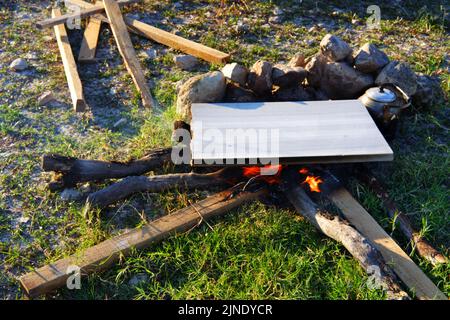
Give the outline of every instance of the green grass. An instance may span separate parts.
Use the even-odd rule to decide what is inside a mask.
[[[93,108],[93,112],[83,116],[73,114],[56,43],[44,41],[44,36],[52,34],[51,30],[32,32],[32,21],[16,21],[14,12],[6,8],[0,8],[0,116],[0,298],[20,298],[21,294],[16,277],[35,268],[75,253],[124,231],[181,208],[208,195],[205,191],[184,193],[177,191],[154,194],[138,194],[102,212],[92,212],[92,219],[85,220],[82,203],[62,201],[58,193],[52,194],[44,186],[52,177],[40,169],[40,156],[51,152],[91,159],[122,160],[141,157],[150,149],[170,145],[172,124],[175,119],[176,82],[208,70],[217,70],[220,66],[211,65],[198,72],[184,72],[174,67],[172,59],[176,52],[133,36],[137,49],[153,47],[159,51],[156,61],[141,58],[148,76],[155,84],[152,92],[161,106],[161,110],[149,111],[144,109],[117,52],[95,65],[93,78],[102,81],[97,87],[115,86],[121,95],[113,98],[107,93]],[[319,234],[310,224],[293,211],[251,203],[211,222],[213,230],[204,225],[186,234],[178,235],[144,250],[134,252],[108,271],[90,276],[82,282],[82,291],[59,290],[54,298],[60,299],[193,299],[197,298],[260,299],[384,299],[383,292],[367,288],[367,276],[343,247]],[[300,7],[292,7],[292,1],[225,1],[226,5],[236,4],[232,11],[220,6],[220,1],[193,1],[195,5],[175,14],[169,1],[147,1],[140,12],[163,12],[165,17],[192,16],[201,18],[180,27],[181,32],[196,41],[232,53],[235,61],[250,67],[257,59],[267,59],[272,62],[287,61],[295,53],[313,54],[326,31],[322,29],[311,33],[306,26],[293,23],[292,18],[315,8],[315,1],[304,1]],[[376,167],[377,173],[387,185],[389,193],[431,243],[448,256],[450,244],[450,210],[448,186],[449,168],[448,105],[439,105],[430,110],[413,110],[404,117],[394,147],[396,158],[394,162]],[[356,17],[363,23],[354,27],[358,32],[344,36],[356,46],[370,40],[380,45],[394,59],[408,61],[416,71],[428,74],[441,73],[443,89],[449,92],[449,78],[444,60],[448,49],[448,35],[439,16],[439,7],[429,2],[430,11],[410,15],[401,11],[402,19],[395,18],[399,13],[382,3],[382,30],[364,31],[365,13],[351,1],[318,1],[317,19],[338,21],[338,34],[344,31],[343,24]],[[444,293],[450,294],[449,265],[433,267],[418,256],[384,212],[380,199],[354,180],[351,190],[361,203],[406,250]],[[37,54],[38,60],[33,62],[32,76],[18,75],[7,70],[8,64],[17,57],[25,55],[31,51]],[[276,5],[294,10],[283,24],[268,29],[265,23]],[[54,91],[62,105],[55,107],[39,107],[35,99],[45,90]],[[236,10],[244,10],[251,26],[247,34],[236,33],[233,26],[237,24]],[[332,17],[333,6],[355,9],[337,17]],[[131,287],[128,282],[137,274],[146,276],[146,281]],[[103,33],[99,48],[108,48],[114,41]],[[106,182],[79,187],[95,190],[105,186]],[[425,34],[426,46],[417,45],[417,34]],[[128,121],[118,129],[112,125],[122,117]],[[84,84],[92,84],[92,79],[81,72]],[[205,16],[210,4],[215,13],[210,19]],[[407,2],[404,9],[409,12],[418,5]],[[314,38],[315,44],[309,48],[302,42]],[[415,47],[413,54],[404,50],[409,44]],[[27,4],[22,0],[23,11],[29,12]],[[19,223],[20,217],[29,218],[28,222]],[[171,168],[161,168],[158,172],[169,172]]]

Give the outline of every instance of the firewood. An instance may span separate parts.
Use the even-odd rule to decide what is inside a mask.
[[[381,182],[373,176],[367,168],[362,168],[356,172],[358,179],[371,189],[382,201],[390,218],[395,220],[396,224],[398,224],[399,228],[405,236],[412,244],[420,256],[428,261],[435,266],[439,264],[446,263],[448,262],[448,258],[436,250],[413,226],[407,215],[401,211],[393,200],[389,196]]]
[[[129,176],[137,176],[153,170],[161,168],[170,162],[172,149],[170,148],[161,148],[152,151],[142,158],[128,162],[112,162],[93,160],[86,160],[54,154],[44,155],[42,159],[42,167],[44,171],[52,171],[63,174],[60,182],[52,182],[60,188],[72,187],[79,183],[93,181],[98,181],[108,179],[114,179],[123,178]]]
[[[87,204],[91,207],[103,208],[120,200],[139,192],[158,192],[176,188],[186,189],[207,188],[226,184],[227,176],[223,173],[230,170],[222,169],[213,173],[204,174],[192,173],[171,174],[155,176],[133,176],[127,177],[122,180],[94,193],[90,194],[87,199]]]
[[[211,218],[220,216],[246,202],[255,200],[266,192],[263,188],[252,192],[241,192],[236,194],[234,189],[229,189],[209,197],[204,200],[189,206],[174,213],[148,223],[127,233],[114,237],[66,258],[60,260],[23,275],[20,279],[21,286],[26,294],[30,297],[35,297],[65,286],[70,275],[70,267],[79,267],[80,275],[84,276],[107,269],[119,260],[121,255],[126,256],[130,254],[132,248],[143,249],[157,242],[175,234],[182,233],[192,229]]]
[[[284,192],[297,211],[309,221],[319,230],[327,236],[341,243],[360,264],[365,271],[379,284],[384,288],[388,299],[409,299],[408,294],[401,289],[394,274],[384,261],[380,253],[372,243],[359,232],[344,220],[335,215],[320,209],[310,198],[299,184],[295,181],[287,179],[284,185]]]

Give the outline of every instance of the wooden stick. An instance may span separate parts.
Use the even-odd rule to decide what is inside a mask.
[[[231,56],[228,54],[181,37],[139,21],[126,16],[123,18],[128,27],[128,30],[136,34],[147,38],[154,41],[200,58],[212,63],[223,64],[230,60]],[[82,0],[69,0],[83,8],[92,8],[93,5]],[[103,15],[101,15],[103,22],[109,23],[109,20]]]
[[[72,266],[78,266],[83,276],[106,269],[116,262],[121,255],[128,255],[132,248],[143,249],[158,241],[167,238],[172,235],[185,232],[199,225],[202,221],[219,216],[233,209],[246,202],[254,200],[264,194],[264,190],[253,192],[243,192],[231,197],[233,190],[228,190],[209,197],[204,200],[147,224],[122,235],[114,237],[74,255],[60,260],[24,275],[20,279],[21,286],[26,294],[32,298],[62,287],[66,284],[69,275],[67,271]]]
[[[226,184],[224,172],[227,169],[223,169],[216,172],[207,174],[187,173],[170,174],[155,176],[133,176],[127,177],[120,181],[89,195],[87,199],[87,204],[91,207],[103,208],[120,200],[128,197],[135,193],[144,192],[159,192],[175,188],[186,189],[208,188],[214,186]]]
[[[429,261],[432,265],[436,266],[436,265],[448,262],[448,259],[434,248],[417,230],[415,230],[410,220],[406,214],[401,211],[395,203],[389,196],[381,182],[373,176],[367,168],[356,171],[358,179],[368,186],[382,201],[390,218],[395,220],[395,223],[398,224],[400,229],[407,239],[412,243],[413,247],[417,249],[417,253],[423,258]]]
[[[62,187],[74,187],[77,183],[81,183],[91,181],[98,181],[108,179],[114,179],[123,178],[129,176],[135,176],[143,174],[153,170],[158,169],[171,162],[171,156],[172,148],[154,149],[141,159],[122,163],[120,162],[112,162],[93,160],[86,160],[52,154],[42,156],[42,169],[45,171],[52,171],[62,173]]]
[[[209,62],[220,64],[223,64],[230,60],[230,55],[195,42],[189,40],[152,26],[131,18],[125,17],[125,21],[128,26],[136,30],[140,34],[154,41],[203,59]]]
[[[123,58],[128,71],[132,77],[135,84],[141,95],[144,107],[151,108],[154,104],[153,98],[150,92],[145,76],[138,60],[123,18],[118,4],[113,0],[102,0],[108,17],[119,51]]]
[[[67,32],[64,25],[59,25],[54,27],[55,36],[57,41],[63,64],[65,72],[66,77],[68,84],[74,109],[77,112],[82,112],[86,110],[87,105],[84,98],[83,89],[81,81],[78,72],[75,60],[73,55],[68,37]],[[56,8],[52,10],[52,17],[59,17],[61,14],[60,10]]]
[[[285,183],[284,188],[286,195],[297,211],[315,226],[319,230],[327,236],[341,243],[360,264],[365,271],[381,286],[385,289],[388,299],[407,299],[408,295],[397,285],[395,276],[383,260],[377,249],[359,232],[337,216],[321,210],[317,206],[307,195],[297,181],[290,180],[289,182]]]
[[[86,8],[79,12],[73,13],[69,13],[48,19],[43,21],[37,22],[36,26],[40,29],[52,27],[57,25],[66,23],[67,21],[71,21],[75,19],[80,19],[88,17],[97,14],[101,13],[105,10],[103,5],[93,5],[92,7]],[[138,2],[140,0],[118,0],[117,3],[120,6],[126,5]]]
[[[81,44],[80,50],[78,58],[78,61],[87,63],[95,61],[95,56],[96,50],[101,28],[102,20],[97,18],[93,16],[89,18],[89,22],[85,30]],[[97,1],[95,5],[101,5],[101,2]]]
[[[331,192],[328,198],[341,210],[344,217],[371,241],[372,241],[381,253],[386,261],[405,284],[419,299],[438,299],[447,300],[447,298],[433,283],[414,262],[382,228],[372,217],[352,196],[345,188],[341,187]]]

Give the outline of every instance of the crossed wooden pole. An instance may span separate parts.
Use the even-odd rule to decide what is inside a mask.
[[[95,60],[95,55],[101,24],[105,22],[110,24],[115,39],[120,53],[124,61],[125,65],[141,95],[143,105],[151,109],[154,105],[154,101],[147,83],[145,75],[136,55],[128,30],[129,31],[154,41],[171,47],[205,60],[212,63],[222,64],[230,59],[230,55],[170,33],[137,20],[121,15],[120,6],[135,3],[140,0],[108,0],[98,1],[94,4],[81,0],[66,0],[82,9],[78,12],[61,15],[60,9],[52,9],[52,18],[37,23],[38,28],[45,28],[54,27],[56,39],[58,44],[75,112],[83,112],[87,106],[84,96],[82,84],[78,72],[76,63],[70,45],[64,23],[79,18],[89,18],[89,22],[85,30],[78,58],[78,62],[91,62]]]

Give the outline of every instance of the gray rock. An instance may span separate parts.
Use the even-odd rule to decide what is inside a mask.
[[[288,63],[287,65],[290,67],[305,67],[306,63],[305,61],[305,57],[302,53],[298,53],[294,55]]]
[[[344,62],[330,62],[325,65],[323,77],[320,81],[320,88],[326,95],[332,99],[354,99],[358,97],[368,88],[372,86],[374,81],[372,76],[369,74],[365,74],[353,68]]]
[[[230,79],[232,81],[244,86],[246,85],[248,73],[249,73],[248,69],[243,66],[236,63],[226,64],[222,69],[222,72],[226,78]]]
[[[235,27],[235,31],[238,33],[245,33],[249,31],[250,30],[250,26],[242,21],[238,21]]]
[[[397,86],[404,90],[406,94],[410,96],[414,95],[417,89],[417,76],[411,69],[407,63],[396,61],[392,61],[384,67],[380,72],[376,78],[375,82],[378,86],[387,83],[392,83]]]
[[[389,63],[389,59],[387,55],[376,47],[376,46],[370,43],[366,43],[359,49],[355,56],[354,63],[355,68],[360,71],[366,73],[370,73],[375,72],[383,67]]]
[[[44,106],[55,100],[55,98],[52,92],[50,91],[46,91],[48,92],[44,92],[38,99],[38,105],[40,106]]]
[[[177,113],[181,115],[186,120],[190,120],[191,116],[191,103],[208,102],[221,102],[224,96],[226,89],[226,80],[223,74],[219,71],[212,72],[196,76],[191,78],[182,85],[179,92],[177,100]]]
[[[294,87],[280,88],[274,92],[273,98],[277,101],[307,101],[312,99],[314,97],[307,90],[300,85]]]
[[[439,106],[441,104],[445,103],[445,95],[441,86],[441,79],[437,76],[430,76],[422,74],[417,74],[417,89],[415,93],[412,97],[412,101],[415,106],[423,108],[428,109]]]
[[[274,85],[281,87],[297,86],[306,78],[307,74],[306,70],[301,67],[291,67],[284,65],[278,64],[273,67],[272,72],[272,81]]]
[[[326,57],[319,53],[312,57],[307,60],[307,65],[306,63],[305,70],[308,72],[307,77],[308,84],[313,87],[318,88],[324,75],[324,71],[327,63],[327,61]]]
[[[225,102],[252,102],[257,101],[257,98],[253,92],[253,91],[246,89],[241,87],[235,83],[231,82],[228,82],[227,85],[226,93],[224,99]]]
[[[331,34],[327,34],[322,40],[320,44],[320,48],[323,55],[325,56],[330,60],[335,61],[339,61],[345,59],[350,53],[351,55],[352,50],[348,44],[340,38]]]
[[[147,58],[152,59],[156,59],[157,57],[157,51],[155,49],[151,48],[144,51],[144,52]]]
[[[28,68],[28,64],[26,60],[21,58],[17,58],[19,59],[15,59],[10,65],[10,69],[14,71],[22,71]]]
[[[189,55],[176,55],[178,56],[174,56],[173,60],[177,67],[181,68],[179,69],[190,71],[194,69],[198,66],[199,62],[197,58],[193,56]]]
[[[247,79],[248,87],[252,90],[258,95],[264,96],[270,94],[272,89],[272,64],[266,61],[258,60],[252,67]]]
[[[128,281],[128,285],[134,287],[132,286],[136,286],[139,284],[144,283],[148,281],[148,277],[146,274],[142,273],[139,273],[135,275]]]
[[[64,189],[60,196],[63,201],[74,201],[79,200],[82,196],[82,194],[78,191],[74,189]]]

